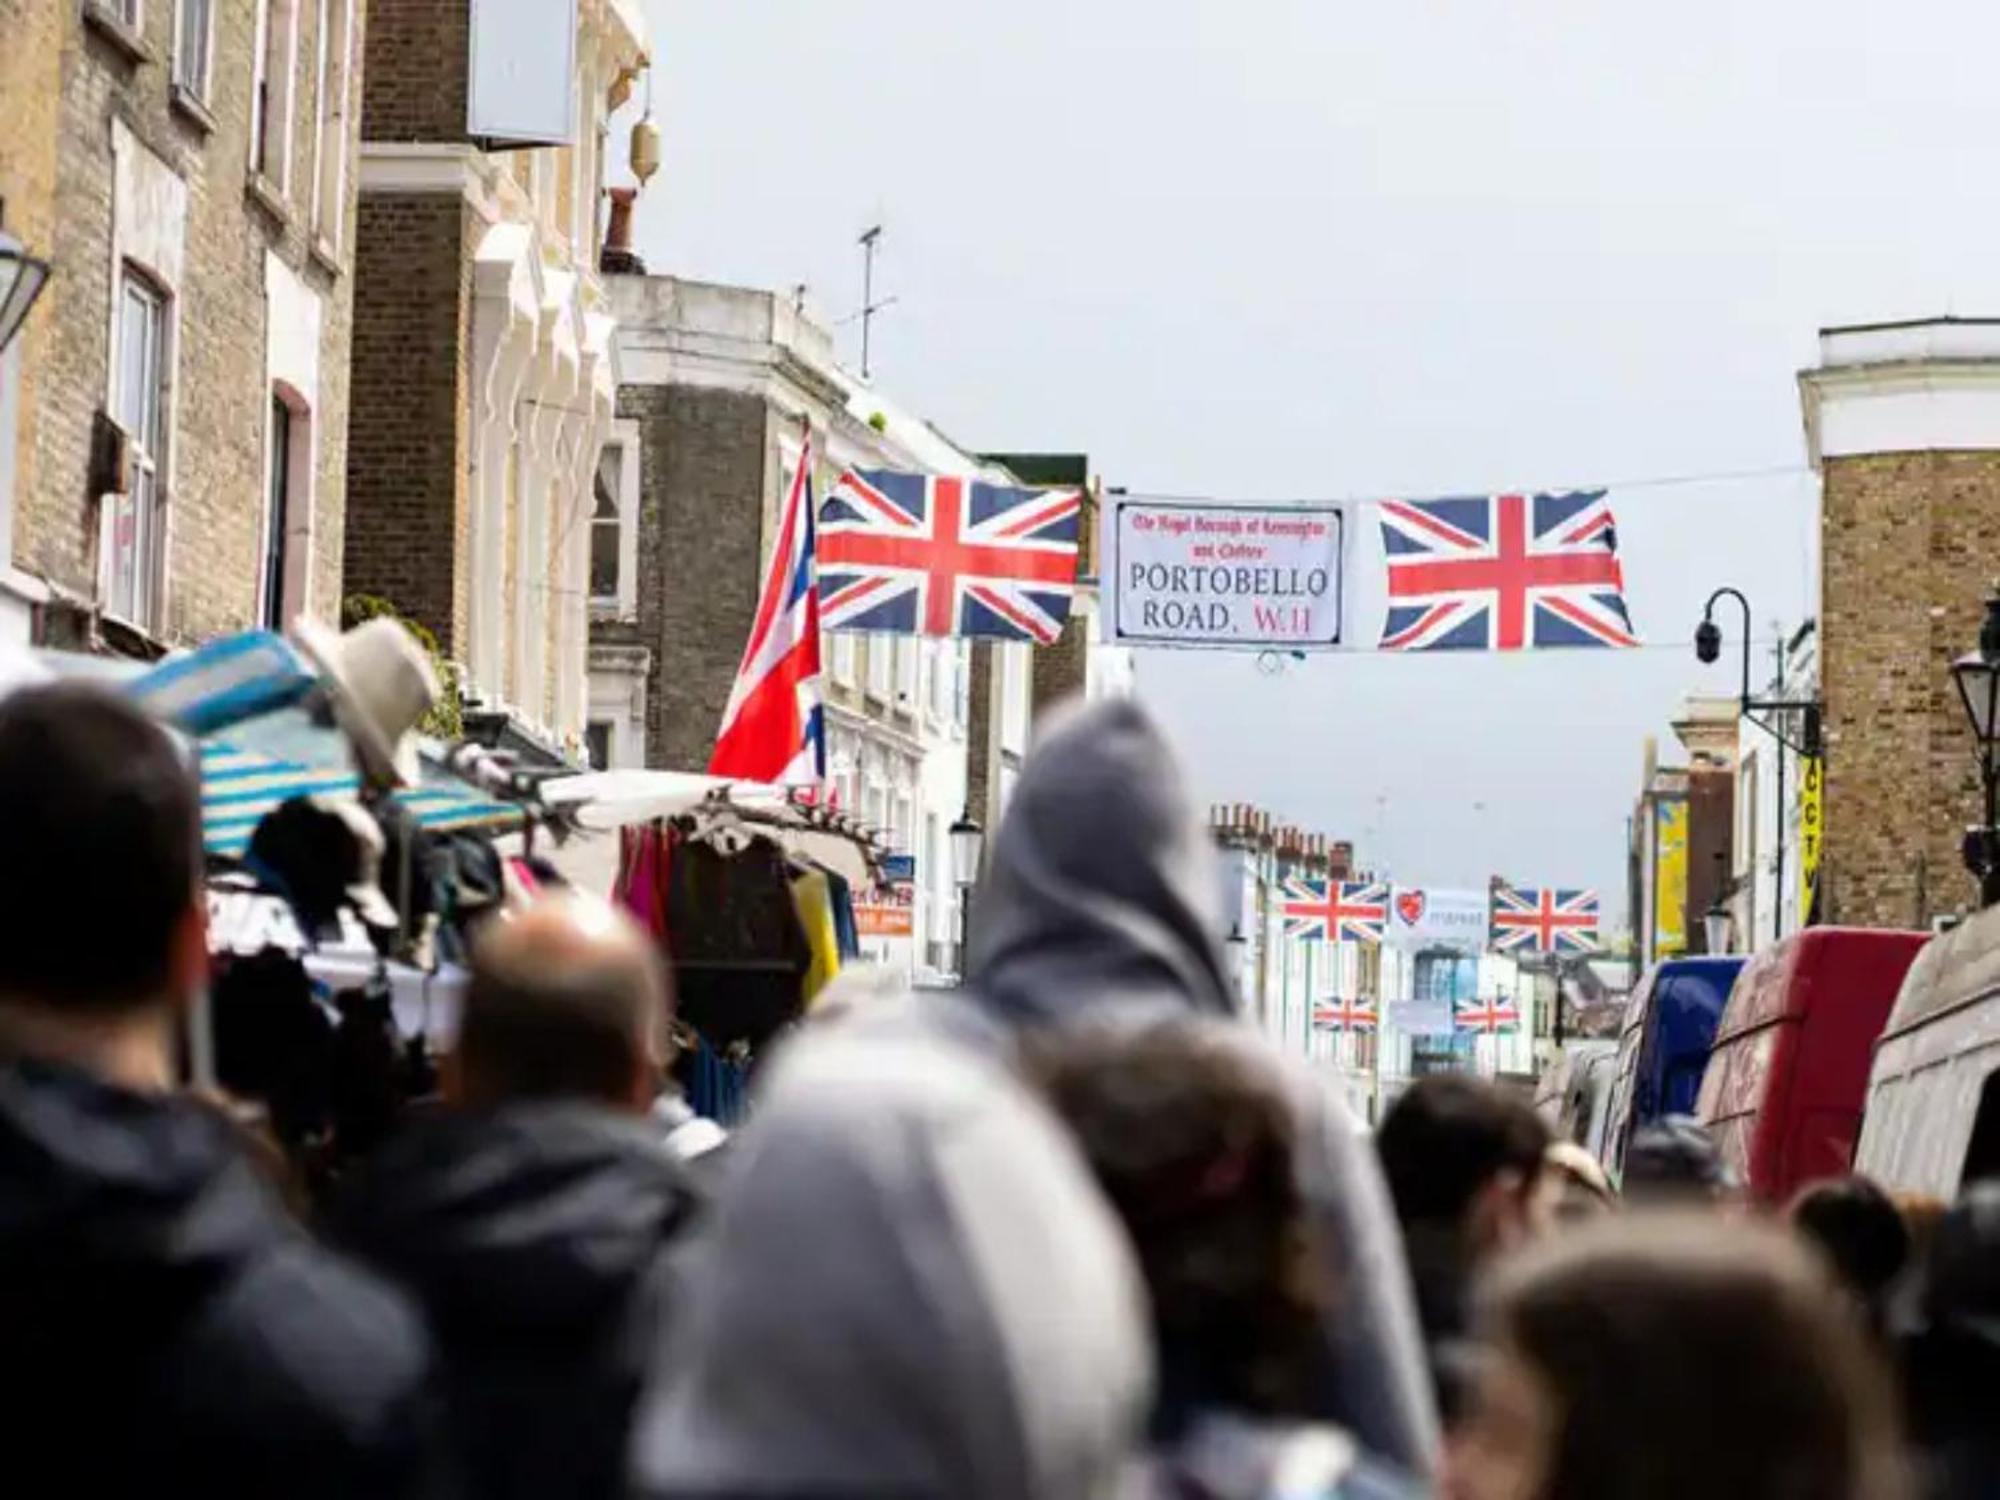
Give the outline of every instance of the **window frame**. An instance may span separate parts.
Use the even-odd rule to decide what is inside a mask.
[[[148,634],[157,634],[165,614],[165,531],[174,359],[174,295],[136,263],[127,262],[120,268],[113,314],[114,334],[112,416],[128,440],[129,476],[126,492],[112,496],[100,520],[100,596],[105,614]],[[150,411],[132,412],[133,393],[129,388],[128,307],[136,301],[146,306],[151,359],[143,381],[150,390]],[[116,538],[123,511],[129,509],[135,534],[130,598],[121,598],[119,583],[124,571]]]
[[[298,0],[258,0],[253,63],[248,168],[253,177],[271,185],[282,198],[290,193],[297,77]]]
[[[867,638],[867,659],[864,677],[864,691],[868,698],[886,703],[890,701],[894,690],[894,636],[879,632],[870,632]]]
[[[214,75],[215,0],[174,0],[174,45],[172,65],[172,85],[205,107],[212,99]],[[188,32],[189,17],[197,13],[202,17],[198,59],[191,59]]]
[[[269,421],[265,460],[264,505],[260,537],[258,613],[262,627],[281,632],[285,625],[285,587],[288,564],[287,551],[293,502],[293,441],[300,424],[292,408],[278,391],[270,392]]]
[[[607,596],[596,593],[594,583],[587,570],[585,583],[587,607],[592,618],[636,619],[638,611],[637,589],[639,528],[641,511],[641,457],[639,424],[630,418],[613,421],[591,472],[591,526],[593,543],[600,520],[596,514],[596,484],[603,476],[606,457],[616,451],[615,523],[618,529],[618,554],[615,591]],[[595,554],[589,553],[593,568]]]
[[[337,255],[343,249],[353,103],[354,53],[354,0],[318,0],[316,16],[312,230],[320,244]]]

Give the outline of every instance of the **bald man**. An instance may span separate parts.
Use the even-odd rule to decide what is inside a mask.
[[[648,1113],[658,1088],[671,1002],[666,967],[649,937],[623,914],[598,899],[567,894],[544,899],[487,926],[474,948],[472,980],[445,1075],[448,1110],[420,1124],[381,1153],[339,1208],[335,1232],[346,1245],[409,1290],[426,1311],[441,1357],[442,1402],[466,1493],[486,1497],[588,1497],[622,1495],[626,1431],[666,1302],[665,1253],[690,1220],[694,1200],[687,1179]]]
[[[461,1107],[487,1108],[528,1100],[586,1100],[614,1110],[645,1113],[657,1094],[671,1005],[667,970],[651,938],[616,907],[591,897],[568,893],[543,899],[487,927],[474,947],[471,988],[445,1072],[446,1096]]]

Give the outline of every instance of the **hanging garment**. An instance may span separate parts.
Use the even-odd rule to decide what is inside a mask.
[[[854,915],[851,887],[844,877],[835,872],[827,871],[830,902],[838,950],[843,960],[856,960],[861,956],[857,926]]]
[[[841,966],[833,913],[829,876],[815,866],[799,870],[791,882],[792,897],[810,953],[810,964],[802,980],[801,1005],[809,1009],[823,988],[838,974]]]
[[[623,829],[620,834],[620,870],[613,894],[614,902],[624,907],[645,929],[657,938],[666,934],[664,892],[671,855],[672,831],[657,822]]]
[[[791,896],[789,862],[775,843],[758,834],[733,854],[691,837],[675,848],[666,883],[667,944],[676,972],[679,1015],[719,1049],[741,1040],[755,1046],[802,1013],[802,983],[813,957]]]

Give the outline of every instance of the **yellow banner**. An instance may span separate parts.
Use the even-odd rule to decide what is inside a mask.
[[[1815,919],[1823,840],[1823,761],[1817,757],[1807,757],[1802,760],[1803,770],[1800,797],[1798,838],[1800,863],[1799,898],[1799,925],[1810,926]]]
[[[1657,959],[1684,955],[1688,949],[1687,894],[1689,810],[1686,800],[1663,800],[1655,803],[1654,884],[1654,953]]]

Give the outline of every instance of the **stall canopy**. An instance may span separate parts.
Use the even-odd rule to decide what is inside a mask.
[[[303,710],[291,709],[245,722],[201,742],[204,843],[211,854],[240,857],[262,817],[288,798],[307,795],[355,793],[359,782],[349,762],[344,741],[335,729],[318,726]],[[395,795],[420,826],[440,832],[472,828],[507,829],[521,826],[520,808],[494,800],[424,756],[421,785]]]
[[[20,682],[56,677],[84,678],[120,688],[163,716],[183,724],[228,723],[226,728],[194,740],[201,758],[204,844],[210,854],[234,859],[244,853],[259,820],[286,799],[304,795],[356,793],[359,783],[345,736],[335,727],[319,723],[304,707],[290,706],[236,720],[234,715],[286,697],[278,689],[299,670],[287,660],[276,637],[255,632],[219,641],[150,669],[144,663],[54,651],[22,653],[18,661]],[[437,745],[423,744],[421,785],[395,795],[421,827],[442,831],[476,828],[504,830],[520,827],[524,819],[518,806],[493,799],[443,766]]]

